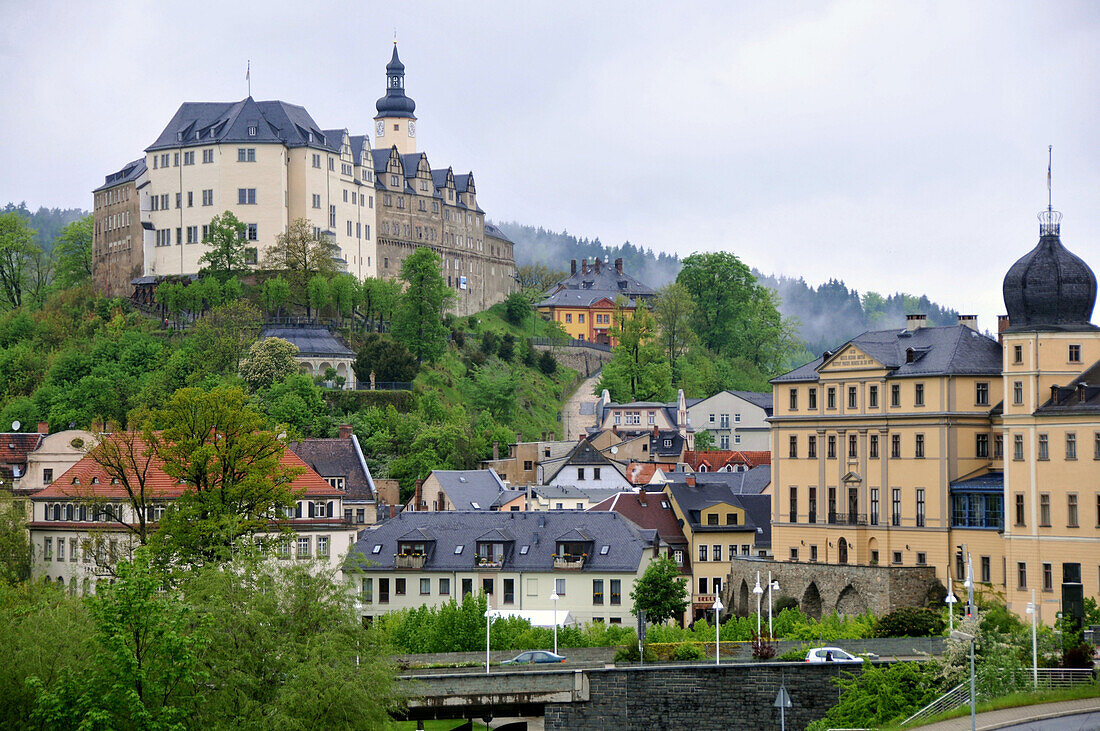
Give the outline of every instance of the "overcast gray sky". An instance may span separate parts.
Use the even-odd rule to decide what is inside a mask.
[[[724,249],[763,271],[804,277],[814,284],[835,276],[860,290],[923,292],[947,305],[979,314],[984,329],[1001,310],[1000,282],[1008,266],[1037,242],[1036,212],[1046,204],[1046,145],[1054,144],[1054,204],[1064,212],[1063,242],[1100,271],[1100,169],[1097,139],[1100,5],[1086,2],[561,2],[207,2],[0,2],[0,202],[91,208],[91,189],[153,142],[182,101],[229,101],[245,97],[245,66],[251,58],[253,97],[303,104],[321,126],[369,133],[396,27],[409,95],[417,101],[418,138],[432,165],[475,171],[480,202],[490,216],[678,253]]]

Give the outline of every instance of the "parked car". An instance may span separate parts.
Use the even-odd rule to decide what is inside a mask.
[[[503,661],[501,665],[516,664],[549,663],[565,663],[566,657],[547,651],[528,651],[519,654],[514,658]]]
[[[864,659],[860,657],[856,657],[837,647],[823,647],[813,649],[808,652],[806,658],[806,662],[813,663],[825,663],[829,662],[840,663],[863,663]]]

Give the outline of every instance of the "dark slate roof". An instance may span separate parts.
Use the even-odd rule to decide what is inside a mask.
[[[1052,392],[1050,398],[1038,408],[1035,415],[1044,416],[1075,414],[1100,414],[1100,362],[1097,362],[1066,386],[1059,387],[1056,395]],[[1088,444],[1079,446],[1079,450],[1087,448]]]
[[[492,507],[498,508],[517,498],[522,497],[526,495],[526,490],[506,489],[499,494]]]
[[[505,241],[510,243],[514,243],[500,228],[493,224],[486,222],[484,226],[486,236]]]
[[[275,337],[287,340],[298,347],[301,355],[306,356],[348,357],[352,358],[356,357],[356,353],[339,341],[325,326],[315,325],[297,325],[295,326],[273,326],[265,328],[261,334],[261,338]]]
[[[583,488],[572,485],[563,484],[559,485],[543,485],[531,486],[531,493],[549,501],[558,500],[566,501],[587,500],[591,502],[599,502],[620,493],[632,491],[630,487],[618,488]]]
[[[152,151],[220,143],[277,143],[292,147],[306,146],[324,150],[331,149],[324,133],[303,107],[279,101],[255,101],[250,97],[238,102],[187,102],[182,105],[156,140],[145,151]],[[257,135],[248,134],[249,127],[255,127]]]
[[[310,438],[297,442],[292,442],[287,446],[316,472],[323,477],[343,477],[345,481],[346,498],[355,501],[376,499],[372,476],[360,450],[357,438],[353,435],[348,438]]]
[[[605,298],[614,304],[619,296],[625,298],[627,307],[636,307],[636,300],[619,291],[605,290],[585,290],[563,289],[549,295],[538,303],[537,307],[589,307]]]
[[[650,435],[650,443],[649,450],[651,457],[655,455],[658,457],[679,457],[683,452],[686,439],[676,430],[660,430],[656,436]],[[669,440],[672,444],[668,447],[664,446],[665,440]]]
[[[1048,216],[1041,229],[1041,237],[1037,246],[1013,264],[1006,274],[1003,283],[1003,297],[1009,317],[1009,332],[1097,330],[1089,321],[1095,304],[1097,289],[1096,277],[1087,264],[1064,247],[1060,241],[1059,230],[1061,213],[1053,212],[1040,214],[1041,218]]]
[[[716,484],[698,484],[694,487],[683,484],[673,483],[667,486],[682,513],[688,518],[693,531],[708,532],[752,532],[756,534],[755,543],[759,546],[770,545],[771,496],[738,494],[727,486]],[[701,513],[705,508],[722,503],[726,503],[744,509],[746,516],[746,524],[738,526],[719,525],[715,526],[705,525],[700,522]]]
[[[669,484],[686,486],[688,477],[694,478],[696,485],[721,486],[737,494],[756,495],[761,494],[770,486],[771,469],[770,465],[761,465],[739,472],[701,472],[689,473],[675,472],[665,475],[670,480]]]
[[[764,393],[745,391],[729,390],[728,392],[763,409],[769,416],[772,414],[773,406],[773,394],[770,392]]]
[[[896,378],[905,377],[965,374],[976,375],[1001,375],[1002,351],[998,342],[963,325],[944,327],[923,327],[912,331],[900,329],[865,332],[829,354],[830,358],[843,351],[846,345],[851,344],[878,361],[891,371],[888,377]],[[813,361],[773,379],[772,383],[815,381],[820,377],[818,373],[824,359],[820,357]],[[912,350],[912,359],[907,358]]]
[[[349,137],[351,149],[351,153],[355,161],[355,164],[359,164],[365,144],[369,148],[369,142],[366,136],[360,135],[353,135]]]
[[[348,131],[345,129],[335,129],[331,130],[322,130],[325,137],[325,146],[331,151],[337,154],[342,153],[344,134]]]
[[[950,492],[990,492],[1003,493],[1004,485],[1004,475],[1003,471],[990,471],[988,473],[978,476],[956,481],[950,483]]]
[[[105,183],[101,186],[93,191],[93,193],[133,181],[140,177],[147,170],[145,159],[141,158],[129,163],[120,170],[105,177]]]
[[[494,470],[433,470],[432,475],[439,483],[441,488],[447,495],[457,510],[483,510],[488,511],[491,507],[500,505],[501,492],[508,490]]]
[[[393,570],[399,539],[413,530],[420,529],[429,532],[431,543],[423,570],[449,572],[475,570],[478,538],[496,529],[514,538],[505,548],[504,571],[552,571],[557,538],[577,533],[592,537],[593,546],[581,571],[637,571],[646,549],[652,548],[657,540],[656,531],[641,529],[616,512],[558,511],[550,512],[404,511],[394,518],[360,532],[355,546],[368,560],[363,570],[370,572]],[[463,545],[461,554],[454,554],[457,545]],[[607,554],[600,554],[600,548],[609,545]],[[520,549],[524,546],[530,547],[524,556]]]
[[[640,527],[657,531],[662,541],[669,545],[681,545],[686,543],[686,539],[671,507],[668,496],[661,492],[628,493],[623,491],[588,509],[592,511],[612,511],[622,514]]]
[[[576,273],[559,281],[550,291],[551,293],[559,289],[586,291],[598,291],[614,292],[629,297],[652,297],[657,294],[652,288],[627,273],[618,273],[613,265],[601,262],[598,274],[594,262],[589,264],[587,271],[579,266]]]
[[[402,117],[414,119],[415,103],[410,97],[406,96],[403,83],[397,87],[388,81],[393,77],[404,78],[404,67],[398,56],[397,48],[395,43],[391,59],[386,68],[387,76],[387,82],[386,95],[376,101],[377,117]]]

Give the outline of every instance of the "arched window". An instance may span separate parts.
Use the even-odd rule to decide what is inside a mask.
[[[79,505],[79,521],[87,521],[87,505]]]
[[[53,520],[57,521],[61,520],[61,504],[53,504]]]
[[[88,577],[84,577],[82,584],[82,595],[86,596],[90,595],[90,591],[91,587],[90,580]]]
[[[334,517],[334,502],[330,500],[327,504],[327,510],[326,517],[330,518]]]
[[[845,565],[848,561],[848,544],[845,538],[841,537],[838,541],[838,562]]]
[[[114,505],[108,504],[105,508],[105,518],[109,521],[114,519]]]
[[[57,584],[61,586],[64,586],[64,581],[63,577],[59,576],[57,578]]]
[[[70,503],[66,505],[65,510],[66,520],[71,522],[74,518],[74,505]]]
[[[314,501],[308,501],[308,517],[312,518],[316,516],[316,509]]]

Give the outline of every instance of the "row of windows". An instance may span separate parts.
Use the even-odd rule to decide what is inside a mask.
[[[386,604],[390,602],[392,584],[393,596],[408,596],[408,579],[401,577],[396,578],[382,577],[363,577],[360,586],[360,598],[363,603],[373,603]],[[622,604],[622,579],[592,579],[592,605],[609,604],[615,606]],[[516,579],[504,578],[501,583],[503,605],[515,604]],[[435,580],[437,596],[451,596],[452,586],[450,577],[440,577]],[[417,579],[420,596],[432,596],[432,580],[429,576]],[[496,580],[492,578],[483,578],[480,589],[486,596],[495,595]],[[539,597],[538,578],[527,578],[527,597]],[[472,594],[474,589],[474,578],[465,578],[460,581],[462,597]],[[554,591],[560,599],[566,596],[567,583],[565,579],[554,579]],[[374,592],[377,582],[377,598]]]
[[[95,196],[95,207],[97,208],[112,204],[116,204],[130,200],[130,187],[123,187],[106,191]]]
[[[209,225],[204,224],[201,228],[201,237],[198,226],[175,227],[175,241],[177,245],[184,243],[185,235],[187,244],[201,243],[209,237]],[[155,246],[160,247],[172,246],[172,228],[155,230]],[[258,241],[258,225],[254,223],[245,223],[244,240],[251,241]],[[246,250],[246,263],[256,264],[256,248]]]
[[[924,433],[918,433],[914,435],[912,456],[916,459],[923,459],[926,455],[926,442]],[[880,455],[880,434],[869,434],[867,451],[869,459],[878,459]],[[859,441],[858,434],[849,434],[847,438],[847,459],[857,459],[859,455]],[[809,434],[806,439],[806,459],[818,459],[818,436]],[[890,458],[902,458],[902,434],[892,434],[890,440]],[[825,458],[830,459],[837,459],[838,435],[827,435],[826,440]],[[788,458],[793,459],[799,458],[799,439],[797,435],[790,435],[788,445]],[[988,435],[980,435],[986,438],[986,449],[988,449]]]
[[[861,513],[858,487],[847,487],[847,506],[838,506],[838,491],[836,487],[828,487],[826,510],[824,514],[819,513],[818,491],[817,487],[808,487],[806,523],[818,523],[821,517],[829,524],[848,525],[879,525],[882,520],[880,513],[880,488],[869,488],[869,513]],[[889,521],[892,526],[902,526],[902,490],[898,488],[891,488]],[[924,488],[915,488],[915,501],[914,526],[924,527],[926,523],[926,494]],[[799,487],[790,485],[788,496],[788,514],[790,523],[798,523],[800,518],[799,505]],[[841,512],[845,507],[847,512]]]
[[[1072,461],[1078,459],[1077,438],[1076,432],[1067,432],[1064,436],[1064,445],[1063,456],[1065,460]],[[1048,434],[1038,434],[1038,441],[1036,458],[1041,461],[1046,461],[1050,459],[1050,440]],[[1024,435],[1016,433],[1013,437],[1013,459],[1017,461],[1024,461],[1025,455]],[[1093,432],[1093,460],[1100,460],[1100,432]]]
[[[181,152],[170,153],[163,153],[159,155],[153,155],[152,160],[154,169],[169,167],[169,159],[173,167],[179,167],[181,159]],[[195,165],[195,151],[184,151],[182,154],[182,161],[185,166]],[[206,164],[213,163],[214,159],[214,149],[204,149],[202,152],[202,163]],[[251,148],[251,161],[255,161],[255,148]],[[238,148],[238,154],[240,155],[244,148]]]
[[[810,562],[817,562],[820,558],[817,544],[808,545]],[[892,551],[892,565],[904,565],[903,551]],[[916,554],[916,565],[921,566],[927,565],[927,553],[919,551]],[[839,550],[837,561],[841,563],[848,563],[848,555],[846,545]],[[878,550],[871,549],[869,559],[870,565],[878,565],[880,560]],[[799,547],[790,547],[789,552],[789,560],[795,562],[799,561]]]
[[[975,406],[989,406],[990,391],[988,382],[980,382],[975,385]],[[870,384],[867,388],[867,409],[879,409],[879,384]],[[838,386],[829,386],[825,388],[826,399],[825,410],[837,410]],[[925,383],[914,383],[913,387],[914,407],[925,407]],[[847,409],[859,409],[859,386],[847,386]],[[901,408],[901,384],[890,384],[890,408]],[[807,391],[807,408],[811,411],[818,411],[818,387],[810,387]],[[789,388],[789,410],[799,411],[799,392],[797,388]]]
[[[698,547],[698,561],[704,562],[709,561],[722,561],[723,544],[700,544]],[[738,544],[728,544],[728,557],[731,559],[738,555]],[[751,555],[752,549],[751,544],[742,544],[741,547],[740,555],[747,556]],[[735,521],[729,525],[738,525],[735,519]],[[677,561],[678,564],[682,565],[682,561]]]
[[[1068,344],[1067,349],[1067,361],[1071,363],[1081,363],[1081,344]],[[1013,365],[1019,365],[1023,364],[1023,345],[1013,345]]]
[[[1069,492],[1066,496],[1066,508],[1065,519],[1067,528],[1079,528],[1079,494]],[[1038,518],[1040,527],[1052,527],[1051,502],[1051,492],[1039,493]],[[1026,518],[1027,514],[1025,497],[1024,493],[1014,493],[1014,525],[1021,527],[1026,526]],[[1096,525],[1100,528],[1100,493],[1096,493]]]

